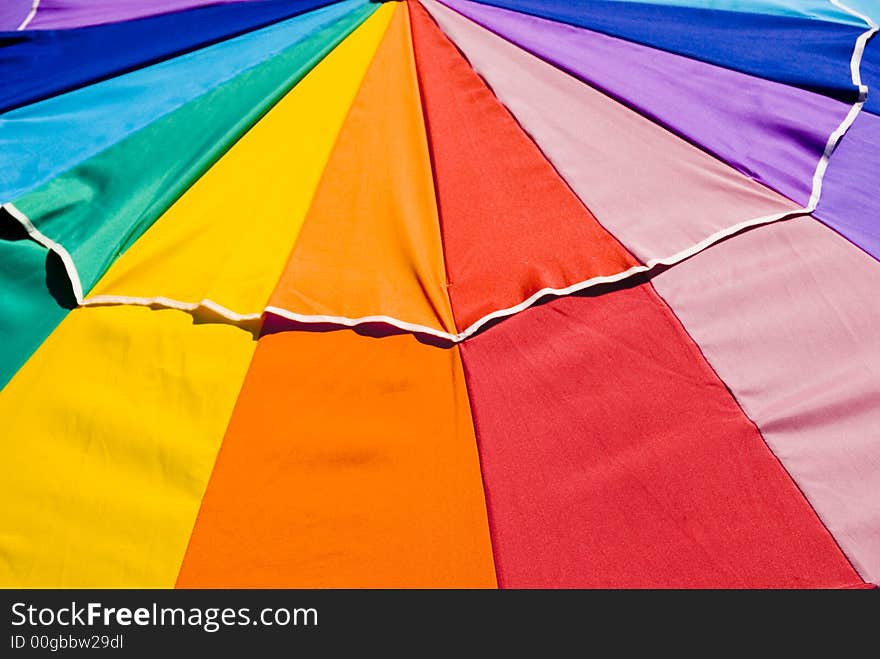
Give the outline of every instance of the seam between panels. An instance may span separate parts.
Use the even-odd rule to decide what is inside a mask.
[[[488,532],[497,588],[504,589],[504,576],[500,564],[496,544],[496,533],[494,520],[490,504],[490,497],[487,487],[487,482],[480,448],[481,444],[479,431],[471,388],[469,382],[470,378],[467,364],[462,351],[462,346],[457,346],[457,357],[461,365],[470,414],[471,422],[474,433],[475,446],[481,478],[481,484],[488,528]]]
[[[415,53],[415,37],[410,2],[405,0],[402,4],[405,13],[409,36],[409,47],[410,61],[415,77],[417,96],[426,150],[428,155],[428,162],[431,172],[432,189],[438,224],[437,228],[440,247],[440,257],[443,264],[444,290],[449,307],[453,330],[458,330],[458,324],[449,291],[451,285],[446,255],[446,248],[440,204],[439,187],[436,172],[433,144],[431,136],[422,84],[422,80]]]
[[[29,13],[27,15],[21,23],[16,29],[16,31],[21,31],[27,28],[27,27],[35,17],[40,4],[40,0],[33,0]]]
[[[411,51],[419,96],[419,100],[428,152],[439,228],[439,233],[441,248],[441,254],[444,268],[445,288],[451,311],[455,325],[454,329],[458,329],[458,324],[449,289],[454,284],[450,281],[443,217],[440,201],[439,184],[437,176],[434,148],[426,106],[422,77],[415,51],[415,43],[416,39],[412,14],[409,0],[405,4],[409,23]]]
[[[187,539],[186,546],[181,555],[173,585],[169,587],[174,589],[197,588],[201,586],[180,586],[180,580],[184,565],[191,546],[196,529],[203,515],[204,503],[210,487],[213,481],[215,472],[220,461],[220,458],[227,446],[226,438],[244,392],[250,370],[256,354],[257,346],[254,347],[247,366],[244,370],[236,399],[224,426],[223,432],[213,459],[210,472],[206,480],[198,502],[198,508],[192,522]]]
[[[830,539],[856,575],[863,580],[861,584],[845,584],[834,586],[837,588],[864,587],[870,583],[866,581],[852,559],[841,545],[800,485],[777,455],[767,441],[762,430],[758,424],[746,411],[735,393],[721,376],[705,353],[702,347],[692,335],[665,297],[661,295],[652,282],[648,282],[654,294],[668,312],[667,321],[677,329],[681,330],[690,348],[696,353],[695,357],[702,360],[718,381],[724,388],[743,416],[755,430],[758,434],[768,452],[796,489]]]

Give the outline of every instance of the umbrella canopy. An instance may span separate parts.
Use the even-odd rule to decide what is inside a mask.
[[[26,587],[852,587],[880,584],[880,262],[880,105],[876,7],[863,0],[415,0],[381,3],[359,0],[147,1],[27,0],[0,9],[0,156],[0,419],[0,585]]]

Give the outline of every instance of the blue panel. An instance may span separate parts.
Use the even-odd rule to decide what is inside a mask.
[[[204,7],[131,21],[76,29],[0,33],[0,113],[69,90],[160,61],[329,4],[335,0],[264,0],[264,1]]]
[[[868,43],[861,62],[860,71],[863,84],[867,85],[869,90],[864,110],[876,114],[880,114],[880,35],[875,35]],[[880,143],[876,146],[880,149]]]

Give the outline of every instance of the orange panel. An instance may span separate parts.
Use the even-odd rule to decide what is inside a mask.
[[[423,344],[407,334],[375,339],[345,330],[333,332],[282,332],[261,338],[206,493],[177,582],[183,587],[495,587],[496,583],[479,465],[469,403],[458,348],[442,349]]]
[[[435,195],[411,41],[407,6],[399,4],[343,126],[286,269],[269,304],[301,314],[359,317],[381,315],[449,332],[455,331],[447,292]]]

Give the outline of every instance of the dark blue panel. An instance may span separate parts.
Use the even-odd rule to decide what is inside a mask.
[[[865,107],[864,109],[875,114],[880,114],[880,36],[875,35],[868,43],[861,62],[860,71],[863,84],[867,85],[869,89]],[[880,149],[880,143],[876,146]]]
[[[812,90],[849,102],[857,100],[857,90],[852,84],[849,65],[856,39],[868,28],[803,18],[609,0],[476,0],[483,3],[526,13],[587,28],[779,82]]]
[[[335,2],[337,0],[263,0],[255,2],[209,6],[125,22],[67,30],[0,32],[0,113],[39,100],[199,48]]]

